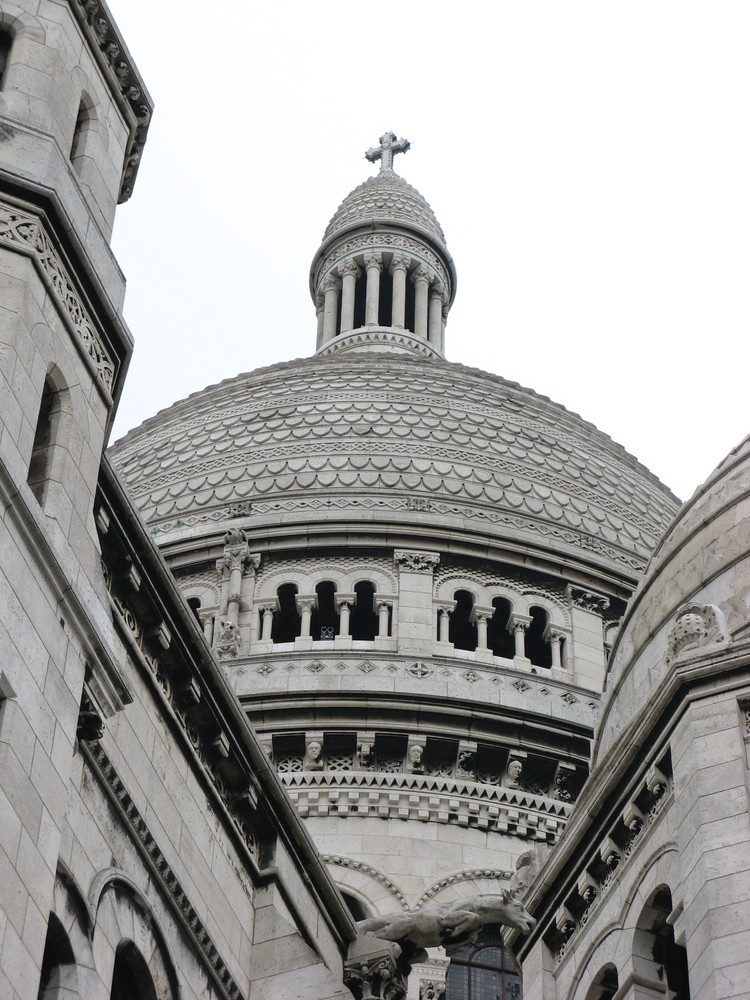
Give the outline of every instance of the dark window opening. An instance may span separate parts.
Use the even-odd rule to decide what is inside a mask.
[[[511,613],[511,605],[506,599],[496,598],[491,602],[495,612],[488,622],[487,639],[488,646],[495,656],[513,659],[515,652],[515,646],[513,634],[506,629]]]
[[[64,966],[73,967],[75,962],[74,954],[66,933],[60,921],[54,913],[50,913],[43,957],[39,991],[38,996],[40,1000],[45,997],[48,990],[57,994],[57,988],[62,985],[61,974]]]
[[[0,28],[0,90],[3,86],[5,81],[5,75],[9,61],[13,38],[11,32],[5,28]]]
[[[339,615],[336,603],[336,591],[335,584],[330,581],[323,581],[316,586],[316,603],[312,613],[311,622],[311,632],[313,640],[332,639],[339,634]]]
[[[358,899],[344,890],[340,890],[343,899],[352,917],[356,921],[360,921],[368,918],[371,915],[365,905]]]
[[[525,654],[532,664],[539,667],[548,668],[552,665],[550,644],[544,639],[544,633],[548,623],[548,616],[546,611],[538,607],[534,607],[530,609],[531,622],[526,633],[525,642]]]
[[[201,607],[201,602],[200,598],[196,597],[191,597],[187,599],[187,603],[190,608],[195,616],[196,620],[202,625],[199,612]]]
[[[470,619],[474,603],[473,595],[469,592],[464,590],[459,590],[454,595],[456,606],[450,617],[449,639],[456,649],[475,650],[477,645],[477,627]]]
[[[522,998],[521,978],[515,967],[511,953],[504,947],[499,925],[484,927],[475,943],[463,945],[449,951],[450,964],[446,978],[446,986],[443,1000],[518,1000]]]
[[[27,482],[39,504],[44,504],[50,478],[55,446],[59,439],[62,408],[62,390],[57,389],[49,375],[45,381],[35,432]]]
[[[296,600],[297,586],[293,584],[284,584],[278,588],[277,594],[279,609],[273,618],[271,638],[273,643],[285,643],[292,642],[301,634],[301,617],[297,609]]]
[[[117,946],[114,967],[110,1000],[157,1000],[156,990],[146,962],[136,947],[132,942],[124,942]]]
[[[337,308],[335,330],[338,336],[341,332],[342,311],[343,289],[343,282],[340,282],[338,287]]]
[[[375,589],[372,583],[363,581],[356,584],[354,589],[356,597],[355,602],[351,609],[350,624],[350,632],[353,640],[373,641],[378,633],[378,616],[374,608]]]
[[[393,285],[393,278],[385,266],[380,276],[379,297],[378,324],[389,328],[392,324],[392,307]]]
[[[619,981],[617,971],[614,965],[608,964],[597,974],[587,995],[586,1000],[612,1000],[619,988]]]
[[[414,282],[411,280],[410,275],[407,275],[406,283],[405,306],[405,318],[404,325],[405,329],[411,332],[415,332],[415,313],[416,291]]]
[[[354,330],[365,325],[366,286],[367,281],[366,271],[356,279],[355,290],[353,325]]]

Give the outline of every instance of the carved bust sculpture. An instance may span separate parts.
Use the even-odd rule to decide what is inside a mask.
[[[513,758],[508,764],[506,774],[508,787],[517,787],[523,769],[523,765],[521,761]]]
[[[309,770],[318,770],[323,768],[323,764],[321,760],[322,748],[321,744],[317,741],[313,740],[308,743],[306,748],[308,761],[307,765]]]

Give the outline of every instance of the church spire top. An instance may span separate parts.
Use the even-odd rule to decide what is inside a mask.
[[[380,172],[393,171],[393,156],[399,153],[406,153],[410,147],[410,142],[404,138],[398,139],[395,133],[390,130],[379,137],[379,147],[373,147],[366,151],[365,156],[368,161],[374,163],[381,160]]]

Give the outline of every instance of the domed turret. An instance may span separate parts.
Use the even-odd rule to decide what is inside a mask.
[[[456,279],[454,266],[446,246],[443,231],[426,199],[393,170],[393,155],[408,151],[409,142],[388,131],[380,137],[380,145],[365,153],[370,162],[381,161],[380,173],[361,184],[345,198],[330,221],[311,268],[310,288],[318,313],[317,353],[326,354],[357,348],[415,353],[430,357],[443,357],[445,318],[455,295]]]

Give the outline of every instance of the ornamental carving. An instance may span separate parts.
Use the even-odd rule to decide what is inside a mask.
[[[81,349],[91,364],[97,378],[108,393],[112,390],[115,374],[115,365],[104,345],[70,276],[38,218],[12,210],[9,206],[0,206],[0,243],[21,248],[30,255],[41,271],[65,318],[74,331]]]
[[[610,603],[609,599],[603,596],[590,591],[574,587],[569,585],[568,592],[571,603],[574,607],[581,608],[588,611],[601,614],[608,610]]]
[[[407,550],[396,550],[394,554],[394,562],[399,569],[412,572],[427,573],[433,573],[440,561],[440,557],[438,553]]]
[[[220,659],[226,659],[237,658],[239,651],[239,629],[237,624],[229,620],[223,620],[219,622],[216,639],[215,646],[217,654]]]
[[[667,664],[671,663],[680,655],[692,650],[711,647],[728,640],[725,618],[722,611],[716,605],[702,605],[695,603],[689,603],[682,606],[678,611],[667,641]]]

